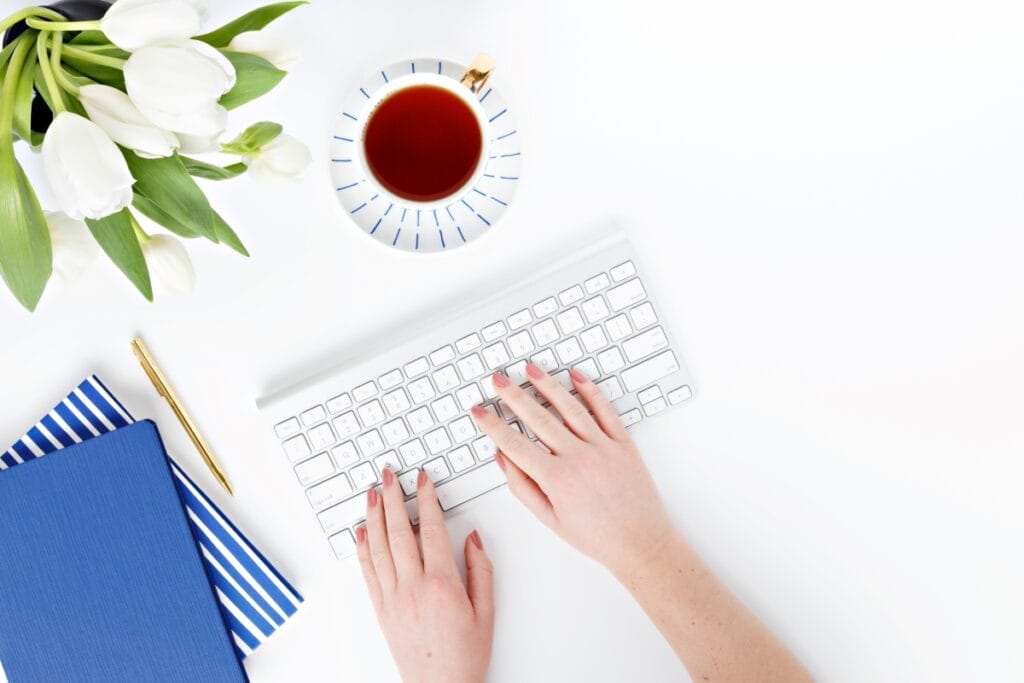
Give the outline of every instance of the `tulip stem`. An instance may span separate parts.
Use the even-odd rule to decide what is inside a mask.
[[[64,46],[64,53],[68,56],[96,64],[122,70],[127,60],[108,56],[94,54],[94,53],[69,44]]]
[[[63,32],[55,32],[53,35],[53,43],[50,57],[52,70],[57,81],[60,87],[74,97],[78,97],[80,93],[80,87],[68,76],[61,63],[61,57],[63,45]]]
[[[17,39],[17,43],[8,65],[7,77],[3,79],[2,90],[0,90],[0,149],[13,149],[10,144],[12,137],[13,118],[15,99],[14,91],[19,80],[16,75],[21,73],[25,63],[25,59],[31,48],[32,38],[31,34],[23,34]]]
[[[61,31],[75,31],[100,30],[101,20],[72,22],[59,20],[55,21],[48,21],[34,16],[27,18],[26,22],[30,28],[48,32]],[[65,18],[61,16],[60,19]]]
[[[64,19],[63,15],[44,7],[30,7],[17,12],[0,21],[0,34],[12,26],[17,23],[32,17],[42,17],[50,19],[59,20]]]
[[[59,114],[66,111],[62,90],[58,87],[50,61],[46,46],[48,39],[48,34],[42,33],[37,35],[36,45],[41,76],[50,95],[50,102],[55,114]]]

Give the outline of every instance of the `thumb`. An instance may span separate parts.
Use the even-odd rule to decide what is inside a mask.
[[[476,614],[489,623],[493,623],[494,613],[493,564],[483,549],[483,544],[478,532],[475,530],[465,538],[465,556],[467,572],[467,592]]]

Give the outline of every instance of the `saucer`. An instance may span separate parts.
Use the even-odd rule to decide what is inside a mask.
[[[334,130],[330,148],[331,175],[336,195],[344,210],[360,229],[383,245],[409,252],[435,252],[455,249],[480,237],[490,230],[507,210],[519,181],[521,164],[520,136],[512,114],[498,90],[492,87],[493,76],[477,96],[490,123],[491,135],[489,159],[478,182],[452,198],[440,208],[428,209],[383,198],[368,179],[369,171],[364,168],[355,149],[365,122],[366,104],[388,81],[401,75],[426,71],[443,75],[457,81],[463,76],[467,67],[449,60],[424,58],[392,64],[369,75],[343,102],[340,113],[333,123]]]

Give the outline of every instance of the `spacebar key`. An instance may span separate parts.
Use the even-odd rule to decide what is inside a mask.
[[[495,461],[493,461],[485,465],[453,480],[441,484],[436,487],[437,496],[443,510],[447,511],[501,485],[506,483],[505,475]]]
[[[673,352],[669,350],[664,352],[645,361],[622,371],[621,378],[628,391],[635,391],[650,383],[662,378],[680,369],[679,365]]]

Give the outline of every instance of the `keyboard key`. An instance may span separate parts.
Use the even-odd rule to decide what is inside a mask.
[[[343,500],[352,494],[353,490],[345,474],[340,474],[306,490],[306,495],[311,505],[317,510],[334,504]]]
[[[584,352],[578,341],[574,336],[556,345],[555,349],[561,362],[567,365],[583,357]]]
[[[460,409],[452,395],[446,395],[431,404],[431,407],[438,422],[446,422],[456,416],[460,413]]]
[[[584,347],[588,353],[594,353],[603,348],[608,344],[608,340],[603,329],[599,326],[594,326],[581,333],[580,338]]]
[[[554,313],[559,307],[557,302],[552,296],[532,306],[533,312],[537,319],[546,317]]]
[[[359,432],[361,428],[354,412],[350,411],[333,419],[333,423],[339,439],[344,439]]]
[[[425,357],[420,357],[404,365],[403,369],[406,375],[410,379],[412,379],[427,372],[429,368],[429,363]]]
[[[451,345],[447,345],[434,351],[429,354],[430,361],[433,365],[438,366],[451,361],[456,357],[456,353],[454,349]]]
[[[597,355],[597,360],[604,374],[611,374],[624,367],[626,364],[618,347],[612,347]]]
[[[605,318],[610,314],[609,310],[603,298],[599,296],[583,302],[581,307],[588,322],[593,323]]]
[[[398,481],[402,488],[403,492],[407,495],[411,495],[417,492],[419,471],[417,468],[403,473],[398,476]]]
[[[472,442],[472,446],[477,458],[481,463],[493,459],[498,449],[495,443],[490,437],[485,436]]]
[[[523,384],[528,381],[528,377],[526,373],[526,361],[520,361],[507,367],[505,371],[511,382],[517,384]]]
[[[451,423],[448,427],[450,431],[452,438],[455,443],[463,443],[476,436],[477,432],[473,421],[469,416],[464,416]]]
[[[507,333],[507,329],[503,321],[498,321],[484,328],[481,333],[485,342],[491,342],[502,337]]]
[[[643,329],[657,322],[658,318],[654,311],[653,305],[649,302],[645,303],[630,310],[629,314],[634,326],[638,330]]]
[[[318,518],[323,529],[328,534],[345,529],[365,519],[366,505],[366,494],[363,493],[344,501],[319,513]],[[365,467],[370,467],[368,463]]]
[[[464,381],[471,381],[485,374],[486,370],[479,354],[474,353],[458,361],[457,366]]]
[[[372,465],[368,462],[364,462],[349,471],[354,487],[358,490],[364,489],[374,485],[378,482],[377,474]],[[365,508],[365,498],[363,504]]]
[[[633,409],[620,415],[620,417],[626,427],[628,427],[641,421],[643,416],[639,409]]]
[[[613,311],[619,311],[645,299],[647,295],[643,286],[639,279],[633,279],[612,289],[607,292],[607,300]]]
[[[558,297],[563,306],[568,306],[577,302],[583,299],[585,295],[583,289],[578,284],[559,293]]]
[[[437,496],[443,510],[447,511],[497,487],[506,482],[504,474],[494,461],[484,466],[476,469],[441,485],[437,487]]]
[[[639,364],[624,370],[621,374],[621,378],[628,391],[634,391],[679,370],[679,365],[672,350],[667,350]]]
[[[473,333],[455,341],[456,348],[460,354],[464,354],[471,350],[478,348],[482,343],[479,334]]]
[[[483,406],[483,408],[495,416],[500,418],[500,414],[495,404],[488,404]]]
[[[641,404],[645,404],[654,400],[662,397],[662,392],[659,386],[655,385],[637,393],[637,398]]]
[[[330,537],[330,542],[331,546],[334,551],[337,558],[342,559],[352,556],[356,551],[356,545],[352,534],[349,530],[345,530]]]
[[[536,340],[538,346],[546,346],[557,340],[560,336],[557,328],[553,320],[548,319],[532,327],[533,336]]]
[[[377,393],[377,388],[375,383],[371,380],[353,389],[352,394],[356,402],[361,402],[373,396]]]
[[[507,349],[502,342],[498,342],[490,346],[484,348],[482,352],[484,361],[488,369],[493,371],[508,363],[511,358]]]
[[[619,380],[613,376],[596,384],[609,401],[613,401],[623,397],[625,393]]]
[[[591,357],[573,366],[575,367],[572,368],[592,381],[596,381],[601,376],[596,363]]]
[[[453,389],[461,384],[460,380],[454,365],[448,365],[432,373],[432,377],[439,393],[445,393]]]
[[[378,430],[374,429],[361,435],[356,438],[356,442],[361,452],[365,458],[371,457],[381,452],[385,449],[385,444]]]
[[[408,384],[407,389],[412,399],[415,404],[420,404],[432,398],[436,395],[433,386],[428,378],[423,377]]]
[[[424,406],[409,413],[406,417],[410,428],[413,433],[417,434],[421,433],[435,424],[434,420],[426,406]]]
[[[387,416],[386,415],[380,401],[375,399],[371,402],[359,407],[357,410],[360,420],[365,427],[373,426],[385,420]]]
[[[304,436],[301,434],[283,442],[283,448],[290,461],[294,462],[303,458],[311,454],[312,450]]]
[[[390,450],[379,456],[374,459],[378,472],[382,472],[386,468],[391,470],[393,474],[398,474],[404,468],[395,450]]]
[[[449,477],[451,472],[443,457],[439,457],[425,463],[422,468],[430,478],[432,482],[439,482]]]
[[[464,410],[468,410],[474,406],[483,402],[484,398],[479,387],[475,382],[460,389],[456,393],[456,397],[460,406]]]
[[[574,390],[569,370],[563,370],[553,374],[553,376],[566,390],[570,392]]]
[[[511,330],[516,330],[523,327],[532,321],[532,317],[529,310],[523,309],[513,314],[506,319]]]
[[[402,413],[412,406],[407,393],[402,388],[398,388],[386,394],[382,398],[383,403],[389,415],[394,416]]]
[[[664,410],[668,406],[664,398],[658,398],[653,401],[643,405],[643,409],[646,415],[649,416],[656,414]]]
[[[275,427],[275,432],[279,439],[283,439],[298,433],[300,430],[300,425],[298,419],[293,417],[279,423]]]
[[[640,334],[622,343],[622,348],[628,360],[633,362],[645,357],[655,352],[668,347],[668,341],[663,328],[658,326]]]
[[[411,467],[416,464],[426,459],[427,453],[420,439],[416,439],[399,447],[399,451],[403,461],[407,467]]]
[[[423,440],[429,453],[435,455],[444,451],[451,447],[452,444],[447,432],[442,426],[424,435]]]
[[[403,420],[399,418],[386,423],[381,427],[381,431],[388,445],[394,445],[407,439],[410,434]]]
[[[318,405],[305,411],[301,415],[302,421],[304,425],[309,426],[326,419],[326,412],[322,406]]]
[[[684,385],[669,392],[667,396],[670,404],[674,405],[682,402],[692,397],[692,390],[688,385]]]
[[[584,286],[587,292],[591,294],[606,288],[610,285],[609,277],[603,272],[584,282]]]
[[[334,472],[335,467],[327,453],[322,453],[296,465],[294,469],[300,483],[305,486],[321,479]]]
[[[545,372],[552,373],[558,368],[558,362],[554,354],[550,349],[546,349],[531,357],[531,362],[545,371]]]
[[[395,369],[377,378],[381,391],[385,391],[401,384],[404,378],[400,370]]]
[[[330,425],[323,423],[312,429],[308,432],[309,441],[313,450],[319,450],[327,448],[335,443],[335,437]]]
[[[480,383],[485,399],[489,400],[497,397],[497,390],[494,386],[491,378],[486,378]]]
[[[615,282],[619,282],[635,274],[636,270],[632,261],[627,261],[611,269],[610,273],[612,278]]]
[[[466,446],[462,446],[452,451],[448,456],[452,469],[457,473],[462,472],[472,467],[475,463],[472,451]]]
[[[332,449],[332,454],[335,462],[339,468],[345,468],[359,461],[360,457],[353,441],[348,441]]]
[[[535,348],[534,344],[528,332],[523,331],[511,336],[506,340],[511,354],[515,358],[521,358],[533,352]]]
[[[336,414],[348,409],[352,406],[352,400],[349,394],[345,393],[334,397],[326,402],[326,407],[331,414]]]
[[[611,341],[616,342],[626,337],[632,333],[632,328],[626,315],[622,314],[605,321],[605,328]]]
[[[564,335],[571,334],[583,328],[585,324],[579,309],[574,307],[558,314],[557,319],[559,327]]]

